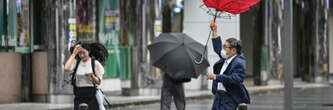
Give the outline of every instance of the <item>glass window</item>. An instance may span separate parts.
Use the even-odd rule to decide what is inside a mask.
[[[29,20],[29,0],[1,0],[1,6],[0,17],[2,18],[0,22],[1,26],[0,28],[1,40],[1,47],[6,47],[7,52],[9,48],[11,50],[13,51],[22,53],[26,53],[30,52],[30,42],[31,40],[29,32],[30,27]]]
[[[30,40],[31,42],[29,31],[30,33],[29,26],[30,28],[29,17],[29,0],[16,0],[16,43],[17,41],[16,49],[14,49],[18,52],[29,52],[30,46]]]
[[[76,21],[78,29],[78,40],[83,41],[94,41],[95,39],[95,33],[96,25],[95,27],[96,22],[95,9],[95,1],[93,0],[76,0],[76,14],[77,16]]]
[[[5,30],[6,26],[4,25],[6,25],[5,22],[6,21],[5,18],[6,9],[5,11],[6,7],[6,1],[4,0],[0,0],[0,46],[4,46],[5,44],[5,34],[6,28]]]
[[[107,75],[103,75],[107,78],[114,78],[129,79],[129,77],[131,70],[131,63],[130,59],[131,53],[130,48],[128,45],[128,38],[124,37],[123,39],[120,35],[120,19],[119,0],[99,0],[98,9],[98,41],[103,44],[107,47],[109,53],[109,57],[106,63],[105,67]]]

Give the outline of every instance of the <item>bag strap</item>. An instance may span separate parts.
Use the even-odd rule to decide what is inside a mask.
[[[91,60],[92,69],[94,76],[98,78],[99,79],[100,81],[99,77],[97,77],[97,76],[95,72],[95,61],[92,57]],[[97,87],[95,83],[93,83],[94,86],[97,90]]]
[[[98,78],[95,72],[95,61],[93,58],[91,64],[92,66],[93,73],[100,81],[101,79],[99,77]],[[103,95],[105,102],[109,105],[107,106],[111,107],[111,104],[110,103],[105,96],[104,91],[103,93],[102,89],[99,89]],[[96,85],[97,84],[93,83],[95,88],[97,89]]]
[[[74,70],[72,74],[71,81],[71,85],[74,87],[76,87],[76,74],[79,64],[81,60],[79,59],[78,59],[75,66]]]
[[[110,108],[112,107],[111,104],[106,97],[103,91],[100,89],[100,91],[102,94],[106,103],[107,103]]]

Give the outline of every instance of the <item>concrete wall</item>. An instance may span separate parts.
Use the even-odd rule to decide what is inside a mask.
[[[190,36],[191,37],[195,40],[203,44],[204,45],[208,37],[209,32],[210,30],[209,26],[210,22],[213,18],[213,16],[208,15],[204,10],[199,7],[203,4],[200,0],[184,0],[185,1],[184,18],[184,28],[183,32]],[[240,39],[239,34],[240,36],[239,27],[239,16],[237,15],[238,16],[234,16],[230,19],[217,18],[218,28],[218,34],[222,36],[223,41],[228,38],[233,37]],[[209,40],[208,48],[208,58],[209,62],[211,65],[208,70],[208,72],[212,72],[213,71],[212,66],[219,58],[213,51],[211,40]],[[203,78],[193,79],[190,83],[185,83],[185,89],[198,89],[200,88],[202,83],[201,80],[206,80]],[[209,83],[208,87],[211,87]]]
[[[48,77],[47,56],[47,52],[34,52],[32,55],[32,73],[33,71],[32,78],[32,86],[33,100],[36,102],[47,102],[48,86]]]
[[[21,97],[21,55],[16,53],[0,53],[0,68],[1,66],[0,73],[0,82],[1,86],[0,93],[0,103],[6,103],[19,102]]]

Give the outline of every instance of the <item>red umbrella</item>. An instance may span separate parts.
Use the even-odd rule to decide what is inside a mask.
[[[203,0],[204,4],[208,7],[214,8],[218,11],[227,12],[234,14],[239,14],[248,11],[250,8],[252,6],[260,1],[261,0]]]
[[[234,14],[239,14],[248,11],[250,8],[252,6],[259,2],[261,0],[203,0],[204,4],[205,5],[209,8],[213,8],[215,9],[214,20],[215,22],[216,16],[217,18],[219,12],[222,13],[226,12]],[[205,54],[207,47],[208,42],[211,34],[211,30],[208,36],[208,38],[205,45],[205,49],[202,55],[201,59],[203,59],[203,57]],[[211,14],[211,10],[210,9],[207,11],[210,15]]]
[[[229,3],[230,2],[234,0],[203,0],[204,4],[208,7],[218,9],[216,10],[220,9],[217,7],[221,6],[225,6],[224,5]]]

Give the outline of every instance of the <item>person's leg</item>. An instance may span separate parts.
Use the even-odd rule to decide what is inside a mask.
[[[172,97],[172,96],[168,90],[162,89],[161,98],[161,110],[170,110],[171,103]]]
[[[96,89],[92,87],[80,87],[82,88],[77,88],[76,95],[75,99],[77,100],[75,102],[78,104],[75,104],[79,106],[80,104],[84,103],[88,105],[88,109],[91,110],[99,110],[99,105],[97,101],[96,94]],[[80,109],[79,108],[78,106],[77,109],[76,110]]]
[[[237,110],[237,104],[232,102],[227,102],[229,103],[223,103],[222,106],[224,109],[222,110]]]
[[[171,102],[172,98],[172,94],[170,93],[170,89],[172,88],[169,88],[170,84],[169,80],[165,79],[163,79],[162,89],[161,92],[161,100],[160,102],[161,106],[161,110],[170,110]]]
[[[83,96],[79,97],[75,97],[74,102],[74,110],[80,110],[80,105],[83,104],[87,104],[89,108],[89,105],[90,107],[89,100],[87,97],[81,97]]]
[[[94,98],[90,99],[88,106],[89,110],[99,110],[99,105],[96,97],[92,97]]]
[[[212,106],[212,110],[220,110],[220,101],[221,99],[219,95],[217,94],[215,94],[214,97],[213,105]]]
[[[180,84],[175,84],[175,87],[173,92],[173,96],[174,100],[177,110],[185,110],[186,103],[185,101],[185,97],[183,85],[182,83],[178,83]]]
[[[77,97],[75,97],[74,100],[74,110],[79,110],[79,105],[80,103]]]
[[[236,110],[237,108],[237,104],[233,101],[231,97],[225,94],[222,94],[221,97],[220,102],[221,100],[220,109],[223,110]]]
[[[85,98],[84,89],[78,87],[74,90],[75,94],[74,92],[75,95],[74,100],[74,110],[80,110],[80,104],[84,104],[83,103],[89,104],[85,102],[87,101],[86,100],[88,99]]]

